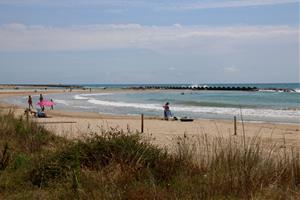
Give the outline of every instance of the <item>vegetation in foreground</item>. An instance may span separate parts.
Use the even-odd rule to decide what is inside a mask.
[[[260,138],[247,139],[234,137],[225,139],[221,137],[211,138],[205,135],[192,139],[187,137],[177,138],[174,152],[170,153],[145,141],[137,134],[132,134],[114,129],[97,134],[82,140],[67,140],[54,135],[36,124],[16,117],[11,113],[0,115],[0,199],[299,199],[300,193],[300,165],[299,150],[280,146],[274,144],[267,147]]]

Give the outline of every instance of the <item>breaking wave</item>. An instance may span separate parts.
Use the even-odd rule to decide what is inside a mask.
[[[177,112],[192,113],[215,114],[236,115],[240,115],[240,108],[231,108],[211,107],[189,106],[184,106],[174,105],[171,109],[172,111]],[[250,116],[267,117],[265,116],[274,117],[295,118],[299,118],[300,116],[300,111],[296,110],[284,110],[262,109],[254,109],[244,108],[246,109],[242,109],[242,114],[246,116]],[[149,110],[162,111],[162,105],[156,104],[129,103],[125,102],[116,102],[99,100],[93,99],[89,99],[88,102],[94,104],[103,106],[118,107],[130,108],[143,109]]]

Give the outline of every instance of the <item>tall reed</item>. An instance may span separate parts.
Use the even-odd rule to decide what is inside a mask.
[[[250,138],[233,136],[227,138],[220,136],[211,137],[204,133],[204,135],[178,138],[176,148],[178,155],[192,160],[203,174],[203,178],[205,187],[201,188],[210,196],[226,196],[224,197],[237,196],[243,198],[250,199],[263,192],[267,189],[274,188],[274,191],[278,190],[287,191],[299,191],[300,171],[299,149],[292,147],[288,147],[275,143],[266,142],[260,137],[254,137]]]

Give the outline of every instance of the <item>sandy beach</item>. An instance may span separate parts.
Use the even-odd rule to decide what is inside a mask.
[[[47,114],[52,117],[43,119],[31,117],[33,121],[37,122],[44,126],[49,130],[58,135],[70,138],[78,138],[85,137],[92,133],[99,133],[111,129],[117,129],[122,130],[125,132],[141,132],[141,116],[125,116],[109,115],[84,112],[74,112],[59,110],[47,110]],[[152,142],[161,146],[168,146],[172,145],[174,138],[185,135],[194,137],[198,135],[205,134],[212,136],[219,136],[228,137],[234,135],[234,125],[233,120],[210,120],[202,119],[191,122],[171,121],[166,121],[156,117],[145,116],[144,121],[144,133],[141,133],[147,138],[151,138]],[[257,136],[261,137],[266,141],[273,141],[291,146],[300,147],[300,124],[264,123],[244,122],[244,130],[246,137],[250,137]],[[37,94],[32,91],[20,90],[2,90],[0,93],[0,100],[10,96],[14,96],[17,98],[28,95]],[[19,115],[24,114],[24,108],[14,105],[1,102],[1,109],[12,109]],[[238,119],[237,126],[237,137],[242,137],[243,133],[243,123]],[[41,91],[45,94],[48,93],[60,93],[65,91],[61,89],[51,89],[46,91]],[[102,92],[100,89],[98,92]]]

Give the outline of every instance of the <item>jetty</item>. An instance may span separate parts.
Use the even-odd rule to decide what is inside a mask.
[[[272,92],[289,92],[293,93],[297,91],[296,90],[289,88],[262,88],[246,86],[218,86],[208,85],[210,86],[204,85],[203,86],[197,85],[189,85],[191,86],[185,85],[137,85],[133,86],[130,86],[122,87],[122,89],[141,90],[195,90],[199,91],[203,90],[214,91],[249,91]],[[0,84],[0,89],[16,89],[14,90],[23,89],[44,89],[44,90],[57,88],[68,89],[71,91],[75,89],[83,90],[90,89],[83,85],[56,84]],[[107,89],[107,87],[101,87],[101,89]]]
[[[127,87],[123,89],[127,89],[144,90],[150,89],[163,90],[201,90],[220,91],[252,91],[271,92],[297,92],[293,89],[287,88],[267,88],[247,87],[243,87],[235,86],[231,87],[227,86],[184,86],[160,85],[147,85],[145,86],[141,86]]]
[[[154,86],[149,85],[151,86],[146,86],[130,87],[126,88],[129,89],[142,89],[140,90],[150,89],[169,90],[210,90],[227,91],[259,91],[259,88],[255,87],[233,87],[215,86],[171,86],[173,85],[166,86],[160,86],[152,85]]]

